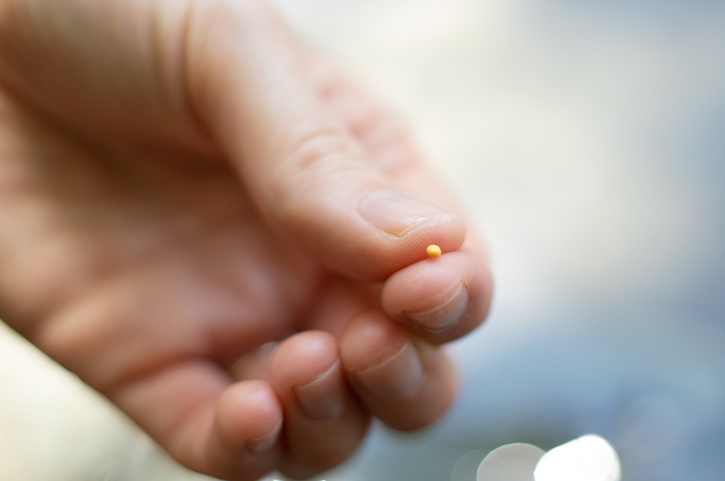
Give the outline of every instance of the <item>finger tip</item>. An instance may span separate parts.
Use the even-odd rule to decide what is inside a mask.
[[[220,440],[230,448],[240,450],[247,441],[266,438],[275,438],[281,427],[283,417],[281,403],[268,383],[260,380],[251,380],[234,384],[225,390],[220,397],[216,411],[215,424]]]
[[[457,389],[457,382],[454,370],[450,362],[444,353],[424,339],[414,336],[411,340],[420,359],[425,373],[425,382],[420,390],[414,397],[397,403],[391,403],[387,412],[382,412],[379,416],[384,423],[390,427],[399,431],[410,432],[428,427],[440,420],[443,415],[447,412],[455,400]]]
[[[461,248],[466,238],[466,223],[454,213],[436,206],[385,191],[366,192],[363,188],[352,196],[362,195],[362,206],[367,198],[384,199],[383,204],[390,203],[398,207],[371,214],[367,209],[358,206],[356,214],[352,203],[343,199],[338,202],[342,211],[324,220],[324,230],[320,225],[300,233],[297,238],[305,249],[330,269],[353,279],[369,281],[380,281],[406,266],[428,257],[425,249],[432,244],[439,246],[442,252],[450,252]],[[323,220],[315,216],[316,224],[323,224]],[[401,202],[390,199],[399,197],[406,199]],[[405,205],[405,209],[398,209],[401,203]]]
[[[412,229],[402,237],[382,236],[378,240],[364,256],[366,269],[370,269],[365,278],[371,280],[384,280],[402,269],[421,261],[435,262],[440,256],[431,256],[428,249],[434,245],[441,254],[454,252],[461,248],[466,236],[466,226],[462,219],[451,213],[435,218]]]
[[[466,251],[457,251],[444,254],[437,258],[422,260],[397,272],[389,278],[383,286],[381,299],[384,311],[392,318],[429,339],[438,342],[447,342],[466,334],[482,323],[488,312],[490,305],[492,282],[487,265],[474,253]]]
[[[454,373],[445,355],[435,346],[426,340],[397,325],[382,314],[373,313],[359,319],[356,327],[346,334],[357,340],[355,344],[359,359],[352,360],[351,350],[346,350],[345,341],[341,351],[351,385],[369,412],[391,428],[402,431],[413,431],[427,426],[439,419],[448,408],[455,397],[456,385]]]
[[[334,366],[339,361],[339,349],[337,339],[327,332],[319,331],[307,331],[295,335],[282,342],[277,349],[272,360],[270,370],[270,381],[278,394],[285,394],[294,386],[307,384],[315,380]]]
[[[357,316],[347,327],[340,342],[340,354],[346,371],[361,371],[381,363],[399,351],[407,341],[407,332],[405,328],[395,323],[382,312],[378,311],[368,311]]]

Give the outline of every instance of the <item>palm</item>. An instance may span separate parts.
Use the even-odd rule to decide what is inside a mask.
[[[39,255],[22,258],[37,265],[18,264],[0,274],[2,285],[16,285],[3,304],[9,318],[21,319],[20,329],[41,340],[46,332],[73,329],[73,344],[46,346],[61,360],[99,388],[141,371],[193,356],[209,358],[226,365],[259,345],[292,330],[318,289],[323,272],[291,245],[268,230],[258,216],[231,169],[226,164],[193,159],[171,159],[166,155],[141,151],[123,152],[109,144],[93,145],[16,111],[13,138],[19,153],[0,163],[0,177],[7,179],[0,209],[11,214],[2,217],[2,232],[13,232],[11,250],[27,249]],[[82,344],[103,355],[90,364]],[[38,212],[31,222],[22,214],[28,208]],[[46,282],[22,281],[30,273]],[[52,305],[43,305],[42,299],[53,299]]]

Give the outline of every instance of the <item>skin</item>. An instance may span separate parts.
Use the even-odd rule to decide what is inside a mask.
[[[466,226],[454,201],[420,160],[397,119],[294,37],[265,3],[249,0],[66,0],[0,0],[0,221],[0,318],[113,402],[184,466],[222,479],[251,481],[274,469],[299,479],[333,467],[351,455],[363,438],[372,416],[399,430],[416,430],[438,419],[455,395],[454,375],[438,345],[467,334],[485,319],[493,286],[480,243]],[[380,229],[361,213],[361,202],[380,191],[401,193],[449,209],[396,236]],[[452,326],[430,330],[413,315],[443,304],[462,285],[468,294],[466,308]],[[428,260],[425,249],[431,243],[443,247],[443,256]]]

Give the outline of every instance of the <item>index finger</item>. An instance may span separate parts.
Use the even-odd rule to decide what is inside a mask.
[[[446,342],[461,337],[479,325],[485,318],[489,310],[493,287],[493,282],[484,247],[474,229],[468,228],[462,246],[431,260],[422,248],[416,255],[417,261],[393,273],[386,281],[382,293],[382,306],[388,316],[414,330],[434,343]],[[398,190],[413,197],[446,207],[465,220],[458,203],[436,175],[426,164],[413,144],[399,116],[349,81],[333,67],[313,52],[306,51],[313,66],[311,75],[322,95],[366,151],[366,158],[395,184]]]

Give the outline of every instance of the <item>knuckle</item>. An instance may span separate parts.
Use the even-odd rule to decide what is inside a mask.
[[[354,143],[338,126],[332,125],[316,124],[311,120],[304,122],[300,122],[291,135],[290,152],[285,163],[294,171],[302,171],[321,164],[329,163],[330,167],[341,164],[337,159],[348,158],[359,152]]]
[[[268,205],[274,205],[275,217],[286,222],[308,218],[315,215],[323,206],[314,204],[321,200],[320,192],[333,189],[345,179],[353,166],[362,163],[362,154],[351,140],[335,126],[311,125],[303,122],[296,127],[290,136],[282,159],[272,171],[267,195],[271,196]]]

